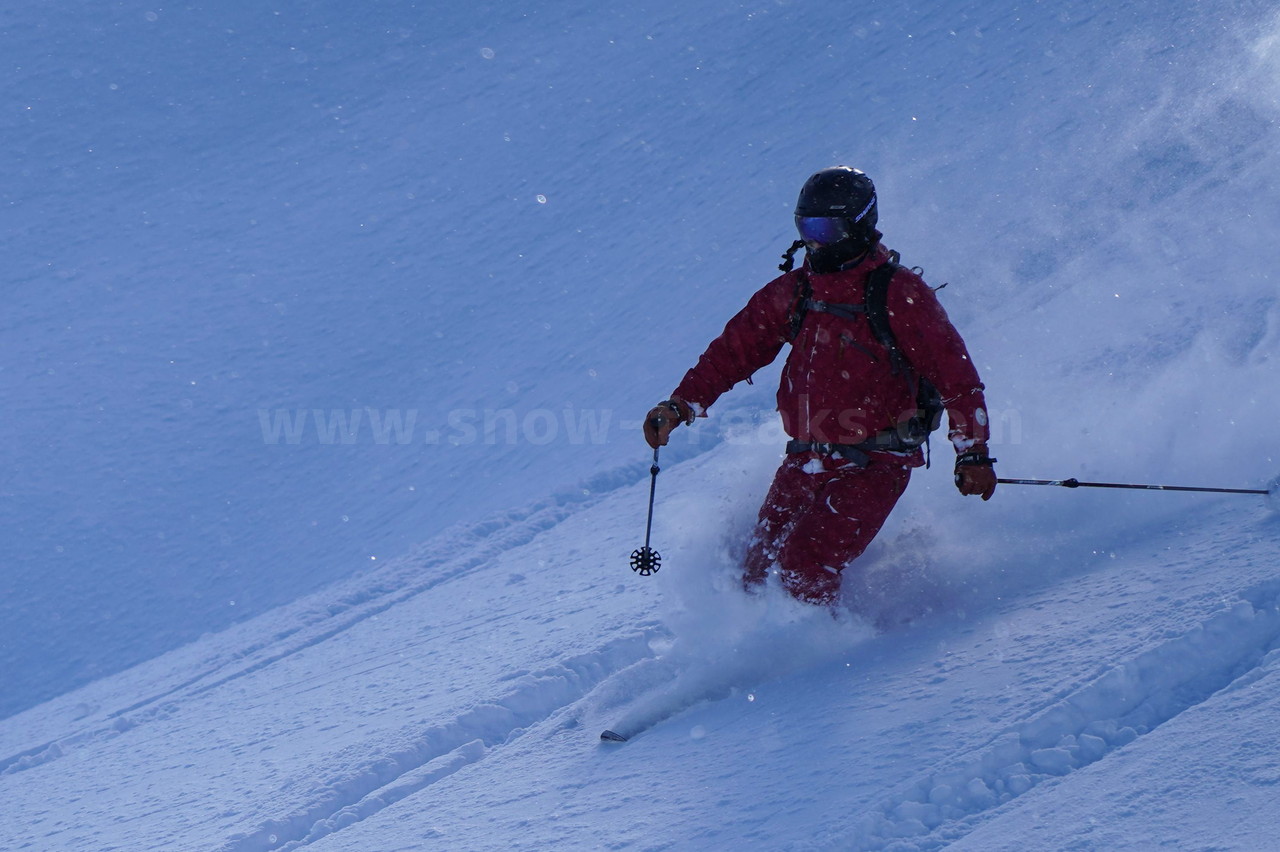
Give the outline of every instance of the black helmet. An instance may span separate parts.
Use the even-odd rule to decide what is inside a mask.
[[[837,166],[824,169],[812,175],[802,187],[795,210],[798,224],[801,218],[828,218],[843,219],[850,232],[869,232],[877,223],[877,202],[874,184],[868,176],[860,170],[846,166]]]
[[[810,264],[817,272],[835,271],[866,253],[879,236],[875,229],[878,217],[876,193],[872,180],[859,170],[844,165],[822,169],[808,179],[800,192],[795,211],[796,226],[807,251]]]

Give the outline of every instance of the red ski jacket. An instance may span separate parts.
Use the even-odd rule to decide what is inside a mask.
[[[795,341],[790,341],[801,271],[791,271],[766,284],[726,326],[672,394],[689,403],[700,415],[729,389],[775,359],[785,343],[792,342],[776,399],[785,430],[793,438],[806,441],[856,444],[911,417],[916,412],[915,389],[906,376],[893,374],[887,349],[876,340],[865,315],[850,319],[814,310],[808,311]],[[889,322],[901,349],[916,372],[932,381],[942,396],[949,415],[949,436],[959,453],[987,440],[988,422],[982,384],[960,336],[931,289],[917,274],[900,266],[887,289]],[[879,243],[865,259],[851,268],[828,274],[815,273],[806,266],[815,301],[863,305],[868,274],[888,259],[888,251]]]

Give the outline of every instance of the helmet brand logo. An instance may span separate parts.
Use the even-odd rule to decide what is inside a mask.
[[[876,202],[876,196],[873,192],[867,204],[859,214],[852,220],[856,223],[861,221],[868,213],[875,204]]]

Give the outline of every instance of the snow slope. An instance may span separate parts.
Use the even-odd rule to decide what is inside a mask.
[[[1002,474],[1259,486],[1274,475],[1274,360],[1280,321],[1273,285],[1279,20],[1263,5],[924,4],[726,3],[601,10],[581,4],[448,10],[413,3],[81,8],[58,0],[0,13],[15,98],[0,125],[13,170],[0,209],[9,249],[0,387],[11,406],[0,424],[0,683],[1,847],[37,849],[941,848],[1270,848],[1276,756],[1271,740],[1277,636],[1276,520],[1259,499],[1003,488],[990,505],[956,496],[945,463],[921,473],[878,542],[849,574],[841,618],[737,592],[732,565],[778,456],[768,370],[665,452],[655,537],[667,567],[647,581],[624,567],[642,532],[648,460],[630,419],[664,394],[786,247],[795,187],[817,166],[852,161],[877,178],[887,239],[943,290],[989,386]],[[599,730],[661,721],[620,749],[599,746]]]
[[[1117,541],[1091,540],[1098,553],[1057,572],[1027,573],[1041,542],[1019,541],[981,570],[1023,577],[1017,588],[948,584],[960,573],[947,546],[917,548],[914,570],[938,587],[937,610],[879,634],[847,615],[838,621],[775,595],[752,601],[727,589],[731,565],[707,519],[740,524],[753,508],[746,493],[708,513],[706,494],[743,492],[766,476],[771,453],[759,446],[726,444],[664,474],[680,492],[657,530],[670,566],[650,581],[632,577],[619,564],[645,493],[644,483],[618,487],[591,503],[546,505],[490,522],[378,571],[50,702],[5,724],[1,834],[14,849],[365,849],[730,848],[933,849],[955,841],[968,849],[1049,848],[1270,848],[1277,748],[1267,735],[1274,708],[1280,626],[1273,512],[1221,502],[1184,509],[1172,522]],[[620,748],[599,744],[597,734],[620,719],[675,714]],[[906,545],[874,560],[870,570],[899,570]],[[889,539],[911,539],[900,523]]]
[[[1277,58],[1270,12],[1255,6],[1043,4],[711,4],[601,10],[582,4],[468,6],[391,2],[368,8],[336,3],[93,6],[48,0],[6,10],[0,20],[12,98],[0,127],[11,175],[0,189],[7,257],[0,381],[8,412],[0,420],[0,665],[7,713],[221,628],[398,554],[451,525],[577,485],[635,454],[630,418],[668,390],[788,244],[795,187],[818,165],[848,159],[877,177],[889,240],[936,283],[954,281],[948,303],[979,359],[1005,421],[1005,459],[1054,475],[1085,460],[1110,475],[1140,475],[1180,452],[1178,472],[1256,477],[1255,433],[1271,422],[1264,354],[1274,341],[1272,143]],[[1145,441],[1099,441],[1100,423]],[[658,326],[668,343],[646,344]]]

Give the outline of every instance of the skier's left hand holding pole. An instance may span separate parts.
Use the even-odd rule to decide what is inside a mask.
[[[990,500],[996,488],[997,480],[993,465],[997,460],[990,457],[986,447],[982,445],[976,445],[957,456],[955,468],[955,482],[959,491],[966,496],[981,496],[984,501]]]
[[[690,405],[679,398],[672,398],[656,405],[646,416],[644,426],[644,434],[649,446],[655,449],[667,445],[671,431],[682,422],[691,422],[693,413]]]

